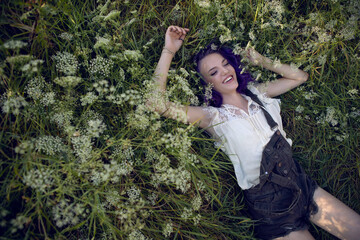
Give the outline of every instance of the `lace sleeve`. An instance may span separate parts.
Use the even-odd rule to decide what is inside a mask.
[[[207,126],[209,127],[213,125],[214,125],[215,120],[218,118],[219,114],[219,112],[217,108],[210,106],[203,108],[204,112],[206,113],[206,117],[208,120],[209,125]]]
[[[206,113],[206,117],[207,119],[208,125],[206,129],[206,131],[210,133],[213,137],[216,137],[217,135],[215,129],[216,124],[217,124],[220,122],[219,117],[219,111],[217,108],[210,106],[203,108],[204,112]]]

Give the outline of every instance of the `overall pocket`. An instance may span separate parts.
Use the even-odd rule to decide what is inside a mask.
[[[281,216],[288,213],[293,209],[297,202],[297,194],[291,189],[283,187],[271,182],[266,182],[259,191],[255,192],[251,192],[249,191],[245,194],[249,209],[254,218],[258,219],[271,217],[272,216]]]

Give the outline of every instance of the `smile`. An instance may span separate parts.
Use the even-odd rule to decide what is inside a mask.
[[[224,80],[223,83],[225,84],[232,80],[233,78],[234,77],[230,76]]]

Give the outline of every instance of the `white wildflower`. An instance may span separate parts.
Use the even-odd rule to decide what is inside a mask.
[[[75,55],[72,54],[67,52],[57,52],[57,54],[51,57],[56,63],[56,70],[68,76],[71,75],[75,75],[78,69],[78,61]]]
[[[56,96],[54,92],[48,92],[41,98],[40,103],[45,106],[49,106],[55,103],[55,98]]]
[[[124,59],[127,61],[137,61],[143,58],[143,56],[139,50],[126,50],[122,53],[124,54]]]
[[[106,125],[99,119],[95,119],[97,120],[89,120],[88,122],[88,126],[86,130],[88,135],[91,137],[99,137],[106,129]]]
[[[295,110],[296,112],[301,113],[303,112],[305,108],[303,106],[299,105],[298,105]]]
[[[84,96],[80,98],[81,104],[83,106],[87,105],[88,104],[93,104],[98,98],[98,96],[93,92],[86,92],[88,93]]]
[[[105,78],[109,76],[110,72],[111,71],[114,64],[113,60],[107,59],[101,56],[97,56],[96,58],[91,60],[89,65],[88,68],[89,73],[93,75],[98,75]]]
[[[155,40],[156,39],[152,38],[143,46],[144,49],[148,49],[150,45],[152,45]]]
[[[34,59],[36,60],[30,60],[30,62],[24,65],[21,69],[21,71],[25,72],[26,74],[31,75],[33,73],[34,73],[38,72],[39,68],[40,65],[44,63],[44,61],[39,59]]]
[[[22,142],[16,147],[15,148],[15,152],[19,154],[26,154],[30,152],[34,149],[34,143],[32,141],[28,140]]]
[[[195,0],[195,4],[196,4],[200,7],[206,9],[207,9],[211,6],[211,2],[208,0]]]
[[[318,96],[318,94],[314,92],[313,91],[312,89],[311,91],[307,92],[304,93],[304,98],[307,100],[314,100],[314,98]]]
[[[53,179],[52,174],[53,176],[53,171],[48,169],[33,169],[29,171],[23,176],[23,180],[24,184],[32,188],[42,192],[45,193],[53,184]]]
[[[27,46],[28,44],[19,40],[10,40],[6,42],[2,45],[5,49],[10,49],[14,50],[15,49],[19,49]]]
[[[191,208],[187,208],[185,207],[181,215],[181,218],[186,221],[187,220],[192,217],[193,213],[193,210]]]
[[[349,138],[349,134],[348,133],[344,133],[340,135],[336,135],[335,138],[337,140],[341,142],[345,141],[344,140]]]
[[[19,115],[20,111],[20,110],[22,107],[26,107],[28,104],[22,96],[10,96],[10,97],[3,101],[2,104],[2,111],[9,114],[11,113],[15,115]]]
[[[44,93],[43,91],[45,87],[45,81],[43,77],[41,75],[40,77],[36,77],[31,79],[26,86],[26,88],[25,88],[28,95],[35,100],[40,100],[42,97]]]
[[[139,230],[134,230],[129,234],[128,239],[129,240],[148,240],[148,238],[143,235]]]
[[[201,219],[201,215],[199,214],[198,214],[193,218],[194,224],[195,226],[199,224]]]
[[[70,125],[72,120],[73,120],[73,111],[60,111],[55,113],[51,116],[50,120],[55,123],[60,127],[65,127]]]
[[[105,16],[103,20],[106,21],[113,20],[117,17],[120,16],[121,12],[122,11],[115,10],[113,10]]]
[[[35,148],[38,152],[42,152],[48,155],[53,156],[57,154],[58,153],[65,151],[65,146],[63,142],[62,143],[62,139],[57,136],[56,137],[52,136],[40,136],[42,137],[38,137],[35,141]]]
[[[320,65],[324,65],[326,63],[327,59],[327,54],[322,55],[318,56],[318,58],[317,59]]]
[[[94,49],[98,49],[100,48],[105,49],[109,49],[111,48],[110,45],[111,40],[104,37],[96,37],[96,41],[97,40],[94,46]]]
[[[80,159],[83,163],[84,162],[92,157],[91,155],[92,149],[92,143],[91,138],[90,136],[82,135],[83,136],[73,137],[71,138],[71,142],[72,142],[75,153]]]
[[[151,196],[150,194],[147,199],[149,200],[152,206],[155,206],[157,202],[158,196],[157,194],[153,192],[152,194],[151,192]]]
[[[24,229],[24,225],[29,222],[31,221],[31,219],[23,215],[18,215],[16,218],[11,220],[10,223],[12,224],[11,231],[13,233],[15,233],[18,229],[20,230]]]
[[[192,207],[194,211],[199,211],[201,207],[202,203],[202,200],[200,195],[197,195],[197,196],[193,198],[192,203]]]
[[[82,83],[82,79],[81,77],[71,76],[67,76],[63,77],[56,77],[53,81],[57,84],[63,87],[73,88],[79,84],[81,81]]]
[[[119,192],[115,190],[111,190],[107,192],[106,197],[107,202],[112,206],[113,206],[117,207],[119,203],[121,200],[121,198]]]
[[[352,89],[351,89],[346,92],[352,97],[355,97],[358,93],[358,89],[354,89],[356,88]]]
[[[58,204],[53,207],[52,212],[53,219],[56,223],[56,226],[60,228],[69,225],[73,226],[79,223],[82,218],[86,216],[86,213],[85,208],[82,204],[78,203],[69,203],[69,200],[64,200],[63,198]]]
[[[140,197],[141,199],[140,193],[141,195],[141,191],[137,188],[133,186],[131,188],[127,190],[127,194],[129,198],[129,200],[131,203],[135,203],[135,202],[139,201]]]
[[[111,160],[110,164],[105,164],[103,165],[103,169],[99,170],[93,170],[91,174],[91,180],[93,184],[97,186],[102,183],[105,182],[109,181],[115,184],[119,182],[121,178],[121,176],[124,176],[130,174],[133,170],[133,162],[131,161],[121,161]]]
[[[178,169],[168,168],[166,171],[154,174],[152,177],[152,183],[155,187],[156,186],[161,183],[170,184],[175,184],[176,188],[180,190],[184,193],[191,187],[191,173],[188,171],[183,167],[176,168]]]
[[[116,89],[114,86],[110,86],[109,88],[109,82],[106,80],[101,80],[94,83],[93,86],[95,89],[99,94],[100,95],[104,95],[108,93],[114,93]]]
[[[10,56],[6,58],[6,61],[11,64],[23,64],[27,63],[34,58],[32,55],[16,55],[14,56]]]
[[[67,32],[64,32],[60,34],[59,37],[65,40],[71,41],[73,39],[73,35]]]
[[[163,228],[162,234],[167,238],[171,236],[171,235],[174,231],[173,223],[170,221],[168,222],[167,222],[165,226]]]

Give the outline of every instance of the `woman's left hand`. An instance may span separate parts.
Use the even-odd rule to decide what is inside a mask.
[[[175,53],[179,50],[182,45],[187,33],[188,33],[189,29],[188,28],[184,28],[177,26],[169,26],[166,32],[165,37],[165,48],[166,48]]]

